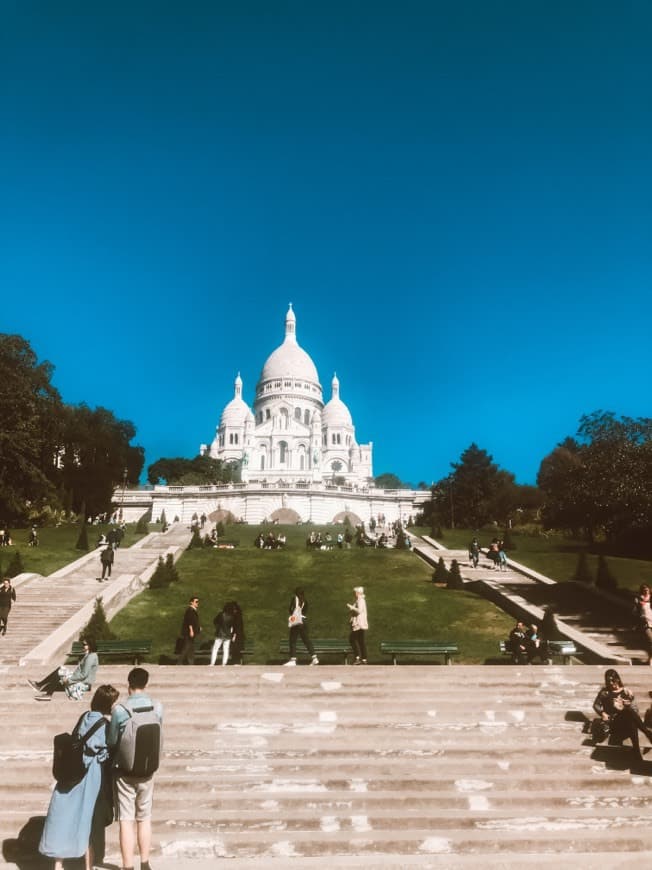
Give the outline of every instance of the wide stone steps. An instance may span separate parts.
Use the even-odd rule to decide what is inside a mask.
[[[230,867],[390,867],[551,866],[549,859],[577,861],[579,856],[606,869],[652,855],[652,748],[641,738],[648,763],[632,768],[629,748],[591,746],[582,727],[603,676],[602,667],[384,666],[361,668],[328,665],[316,667],[151,667],[151,693],[165,705],[164,758],[156,778],[153,865],[162,870],[214,865],[218,859],[228,858]],[[0,791],[0,838],[11,841],[30,817],[44,814],[49,798],[52,735],[72,726],[84,706],[56,694],[51,702],[35,702],[25,677],[43,676],[32,668],[7,667],[0,671],[0,688],[4,702],[0,755],[4,787]],[[647,704],[648,669],[634,668],[624,672],[643,710]],[[102,666],[98,678],[124,689],[129,666]],[[108,861],[119,865],[116,825],[108,829]]]

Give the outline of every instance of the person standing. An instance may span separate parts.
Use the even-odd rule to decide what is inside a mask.
[[[639,593],[635,600],[635,611],[637,616],[639,629],[644,634],[648,657],[648,665],[652,666],[652,604],[650,587],[646,584],[642,584],[639,588]]]
[[[198,612],[199,600],[198,596],[192,596],[186,609],[184,614],[181,631],[181,635],[183,643],[179,659],[179,664],[188,665],[194,664],[195,641],[201,631],[200,621]]]
[[[113,788],[115,817],[119,824],[119,836],[123,870],[133,870],[136,843],[139,849],[141,870],[150,870],[149,859],[152,835],[151,824],[153,797],[153,776],[137,777],[126,775],[115,767]],[[127,723],[132,713],[152,710],[162,726],[163,719],[163,708],[159,702],[154,702],[145,691],[149,680],[149,672],[143,668],[137,666],[128,673],[128,696],[124,705],[120,704],[114,706],[107,736],[107,743],[115,756]]]
[[[226,603],[220,613],[219,612],[213,620],[216,634],[212,648],[210,661],[211,667],[215,665],[218,652],[222,646],[222,665],[226,666],[228,662],[231,643],[234,636],[234,620],[233,607],[231,603]]]
[[[54,870],[63,870],[63,859],[85,857],[85,870],[90,870],[95,860],[89,845],[96,806],[101,790],[104,763],[108,760],[107,735],[107,720],[111,715],[112,707],[120,694],[112,685],[101,685],[92,698],[90,710],[82,716],[75,730],[81,738],[88,735],[83,752],[83,761],[86,771],[82,779],[71,787],[57,784],[52,794],[38,850],[41,854],[54,860]]]
[[[114,550],[112,544],[110,543],[100,552],[100,558],[102,569],[101,577],[98,578],[99,582],[103,582],[106,576],[107,581],[111,576],[112,566],[114,562],[115,556]]]
[[[354,604],[347,604],[347,606],[352,613],[350,620],[351,624],[350,641],[352,647],[354,651],[355,657],[354,665],[367,664],[366,633],[368,629],[367,609],[364,589],[361,585],[353,589],[356,596],[356,600]]]
[[[311,656],[311,665],[318,665],[319,661],[315,653],[314,647],[307,632],[307,627],[305,623],[307,618],[308,603],[303,588],[296,588],[294,596],[290,599],[288,624],[289,626],[289,649],[290,657],[289,661],[284,664],[287,666],[296,666],[296,650],[297,638],[300,637]]]
[[[480,546],[477,538],[475,536],[471,542],[469,546],[469,558],[472,563],[472,568],[477,568],[478,566],[480,555]]]
[[[6,636],[8,618],[12,605],[16,600],[16,595],[15,588],[11,585],[11,581],[9,577],[5,577],[0,587],[0,633]]]
[[[241,607],[236,601],[229,602],[233,611],[233,621],[234,633],[231,645],[231,658],[233,663],[237,665],[242,664],[242,656],[245,643],[245,638],[243,614]]]

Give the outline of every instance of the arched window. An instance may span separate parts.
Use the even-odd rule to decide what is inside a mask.
[[[288,446],[284,440],[279,443],[279,463],[284,464],[287,462]]]
[[[285,408],[280,408],[280,427],[285,430],[287,430],[289,425],[289,419],[288,410]]]
[[[299,421],[301,421],[301,409],[298,407],[296,407],[294,413],[295,419]]]
[[[265,419],[268,420],[270,419],[271,415],[270,409],[268,407],[265,411]]]
[[[311,424],[310,423],[310,413],[308,409],[307,408],[304,412],[304,423],[307,425]]]

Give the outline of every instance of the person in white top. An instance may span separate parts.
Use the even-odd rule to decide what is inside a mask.
[[[350,621],[351,625],[350,641],[355,655],[354,665],[367,664],[366,633],[368,629],[367,609],[365,596],[363,587],[353,587],[356,599],[354,604],[346,604],[351,613]]]

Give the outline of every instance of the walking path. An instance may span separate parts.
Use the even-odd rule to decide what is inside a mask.
[[[425,536],[414,544],[414,551],[425,561],[434,567],[441,557],[449,568],[453,559],[457,560],[464,583],[479,582],[485,585],[488,597],[507,612],[526,621],[541,624],[544,612],[538,602],[540,597],[541,586],[556,586],[556,581],[525,566],[512,559],[508,559],[506,570],[497,570],[483,552],[477,569],[473,567],[467,550],[447,549],[431,537]],[[573,641],[590,655],[591,660],[621,664],[646,664],[648,658],[646,650],[642,647],[640,633],[618,624],[623,605],[622,599],[598,592],[609,604],[613,605],[614,623],[608,626],[591,624],[590,614],[581,614],[561,611],[556,607],[558,626],[564,636]]]
[[[65,654],[92,614],[96,598],[101,595],[108,618],[112,616],[146,585],[158,562],[159,557],[171,552],[175,559],[189,543],[190,531],[179,523],[172,525],[166,533],[151,533],[129,548],[120,548],[116,550],[111,580],[100,583],[96,580],[101,574],[99,550],[95,550],[46,577],[32,574],[21,575],[16,582],[17,601],[10,612],[8,632],[0,641],[0,664],[46,663]]]

